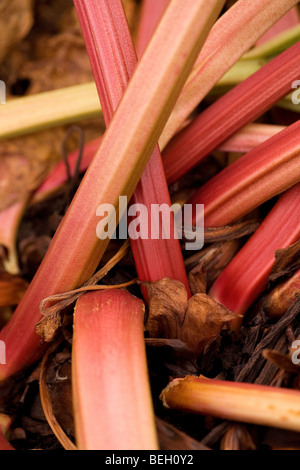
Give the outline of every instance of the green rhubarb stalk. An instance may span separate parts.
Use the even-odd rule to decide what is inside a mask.
[[[0,117],[1,115],[0,139],[4,140],[10,138],[36,132],[52,127],[75,122],[79,120],[95,118],[101,116],[101,109],[98,98],[96,88],[94,83],[87,83],[57,90],[41,93],[7,101],[6,105],[1,106]]]

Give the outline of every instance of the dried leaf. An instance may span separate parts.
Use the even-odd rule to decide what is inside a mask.
[[[2,0],[0,3],[0,27],[1,33],[0,46],[0,63],[9,51],[13,47],[27,35],[33,23],[32,0]]]
[[[193,295],[198,294],[196,293],[201,293],[205,294],[206,292],[206,275],[205,270],[203,267],[203,263],[204,262],[200,263],[190,271],[188,275],[188,279],[191,291]]]
[[[206,294],[197,294],[188,300],[186,291],[183,285],[177,281],[166,278],[160,281],[149,283],[141,283],[147,288],[149,305],[149,313],[147,321],[147,328],[151,337],[157,337],[179,339],[185,343],[190,349],[198,354],[202,352],[204,347],[218,335],[226,322],[231,320],[237,317],[219,304]]]
[[[13,306],[17,305],[20,301],[24,294],[29,284],[23,279],[19,277],[13,276],[7,273],[0,273],[0,307]]]
[[[263,357],[268,360],[274,364],[279,368],[282,369],[287,372],[292,373],[296,373],[300,374],[300,365],[294,364],[292,361],[290,356],[274,350],[265,349],[262,353]]]
[[[189,436],[176,428],[169,423],[159,418],[156,418],[156,424],[160,446],[160,450],[210,450],[208,447]]]
[[[188,271],[200,265],[206,275],[207,291],[213,283],[233,258],[238,251],[241,245],[240,239],[226,241],[213,244],[196,253],[185,260],[185,264]]]
[[[246,426],[238,424],[232,424],[226,432],[222,439],[221,444],[221,450],[256,450],[256,447],[251,436],[247,430]]]
[[[269,277],[269,282],[274,282],[283,276],[287,276],[292,274],[296,270],[300,268],[300,240],[286,248],[280,249],[275,252],[275,262]]]

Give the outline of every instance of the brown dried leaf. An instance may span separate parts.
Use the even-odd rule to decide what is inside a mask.
[[[19,277],[13,276],[7,273],[0,273],[0,307],[13,306],[18,304],[22,298],[29,284],[23,279]]]
[[[264,311],[269,317],[276,318],[280,318],[295,301],[300,295],[300,269],[294,275],[287,280],[279,284],[270,292],[262,298],[261,303],[262,307]]]
[[[269,282],[274,282],[280,278],[288,276],[294,273],[298,269],[300,268],[300,239],[297,242],[286,248],[280,249],[275,252],[275,262],[269,277]]]
[[[206,345],[216,338],[220,333],[225,323],[237,317],[236,316],[209,296],[205,294],[195,294],[188,302],[184,323],[181,332],[181,340],[187,344],[190,348],[198,353],[201,353]]]
[[[188,275],[188,279],[191,291],[193,295],[197,294],[198,293],[206,293],[206,275],[205,271],[203,267],[203,263],[199,263],[196,267],[191,270]]]
[[[147,320],[147,328],[151,337],[175,339],[180,339],[180,331],[184,321],[188,298],[186,289],[182,283],[176,280],[166,278],[156,282],[145,282],[141,284],[146,287],[148,295],[149,314]]]
[[[142,284],[147,288],[149,307],[149,312],[147,322],[147,328],[151,337],[157,337],[178,339],[184,342],[193,351],[198,354],[202,352],[204,347],[218,335],[226,322],[231,320],[237,316],[235,315],[216,302],[206,294],[197,294],[188,300],[186,291],[184,286],[178,281],[165,278],[163,280],[151,283],[147,282]]]
[[[31,179],[30,168],[26,161],[20,153],[6,153],[2,150],[0,153],[0,212],[12,205],[16,202],[27,197],[30,190],[30,186],[27,182]]]
[[[201,443],[179,430],[175,427],[159,418],[156,417],[156,425],[160,447],[160,450],[210,450],[208,447]]]
[[[248,220],[236,223],[232,225],[228,226],[219,227],[213,228],[205,228],[204,233],[205,243],[210,243],[214,242],[227,241],[246,236],[251,234],[256,231],[259,226],[258,222],[254,220]]]
[[[278,368],[290,373],[296,373],[300,374],[300,365],[294,364],[291,359],[290,355],[283,354],[277,351],[267,349],[262,352],[264,358],[270,361],[271,363],[275,364]]]
[[[250,434],[245,426],[240,424],[232,424],[226,432],[222,439],[220,450],[256,450],[256,447]]]
[[[32,0],[1,0],[0,5],[0,29],[1,33],[0,40],[0,63],[8,52],[26,36],[33,24]]]
[[[188,271],[201,264],[201,268],[206,274],[206,288],[209,289],[213,283],[232,259],[238,251],[241,245],[241,240],[235,239],[229,241],[216,243],[209,246],[191,256],[185,260],[185,264]]]

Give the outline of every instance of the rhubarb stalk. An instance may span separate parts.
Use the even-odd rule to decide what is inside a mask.
[[[161,399],[166,407],[192,413],[207,415],[211,415],[218,418],[229,420],[292,430],[298,432],[300,431],[300,395],[299,391],[287,389],[274,388],[269,386],[239,383],[187,376],[187,377],[173,380],[162,392]]]
[[[116,290],[84,294],[77,302],[74,315],[74,335],[72,353],[72,373],[74,400],[74,410],[77,444],[80,450],[157,450],[158,448],[148,375],[143,330],[144,303],[125,291]]]
[[[233,312],[240,315],[244,315],[249,308],[265,288],[270,272],[275,261],[275,251],[289,246],[299,239],[300,235],[300,184],[298,184],[281,196],[281,197],[257,230],[224,270],[210,289],[210,295],[217,301]],[[231,326],[238,327],[241,319],[237,319]]]
[[[142,5],[139,21],[139,25],[136,44],[136,52],[138,57],[141,57],[149,42],[158,23],[171,0],[143,0]]]
[[[105,226],[98,235],[105,239],[100,241],[95,232],[99,221],[96,215],[97,208],[103,204],[111,204],[119,211],[119,195],[131,197],[166,122],[201,48],[204,41],[224,2],[219,0],[203,0],[196,2],[192,0],[173,0],[158,27],[129,84],[110,125],[105,134],[99,149],[90,165],[37,273],[8,325],[1,332],[0,339],[5,341],[7,350],[7,365],[0,365],[0,381],[38,359],[45,350],[35,330],[35,325],[41,318],[39,307],[41,301],[51,295],[71,290],[85,283],[94,272],[108,244]]]
[[[268,200],[286,190],[300,181],[300,121],[297,122],[272,137],[228,166],[200,188],[188,202],[192,204],[205,204],[205,223],[206,227],[224,226],[240,218]]]
[[[159,143],[162,150],[180,128],[182,124],[218,81],[251,46],[278,20],[294,6],[299,0],[239,0],[216,22],[196,62],[192,73],[189,77],[167,123]],[[234,111],[238,110],[238,105]]]
[[[275,58],[250,77],[238,85],[220,98],[196,118],[173,139],[165,150],[163,157],[166,174],[168,182],[172,183],[189,171],[213,150],[242,127],[256,119],[283,97],[290,92],[293,81],[299,77],[300,71],[299,55],[300,51],[300,42],[299,42]]]
[[[89,54],[92,68],[94,74],[106,124],[108,126],[119,103],[137,63],[136,56],[122,4],[120,0],[100,0],[96,3],[91,0],[74,0],[77,12]],[[146,239],[142,238],[131,240],[131,244],[139,279],[143,281],[156,281],[166,277],[176,279],[182,282],[189,292],[189,286],[185,269],[179,240],[174,237],[175,231],[175,225],[174,216],[170,217],[170,239],[152,239],[151,209],[154,204],[166,204],[171,207],[170,198],[159,149],[157,145],[134,193],[131,202],[135,204],[142,204],[147,210],[146,221],[141,220],[141,224],[146,223],[149,235]]]

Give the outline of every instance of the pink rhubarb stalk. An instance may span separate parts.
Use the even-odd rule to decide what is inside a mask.
[[[257,124],[253,123],[246,126],[220,145],[219,148],[220,151],[229,152],[246,153],[255,148],[267,140],[280,132],[285,129],[285,126],[274,125],[270,124]]]
[[[239,383],[187,376],[187,377],[173,380],[163,391],[161,395],[163,402],[166,407],[192,413],[212,416],[223,419],[260,425],[292,430],[298,432],[300,431],[300,392],[295,390],[285,389],[259,385]]]
[[[108,126],[119,103],[137,63],[136,55],[127,23],[121,0],[100,0],[96,3],[92,0],[74,0],[77,12],[89,54],[92,67],[106,124]],[[176,234],[174,216],[170,217],[170,239],[152,239],[151,209],[154,204],[166,204],[171,207],[170,198],[159,149],[157,145],[134,193],[131,202],[135,204],[141,204],[146,207],[148,216],[140,215],[141,223],[148,227],[148,238],[131,239],[131,244],[139,279],[143,281],[156,281],[166,277],[176,279],[182,282],[189,292],[189,285],[186,273],[179,240],[173,236]],[[141,220],[145,216],[146,220]]]
[[[140,14],[138,31],[136,45],[136,52],[138,57],[141,57],[149,42],[158,23],[170,2],[170,0],[143,0]]]
[[[197,106],[220,79],[267,30],[296,4],[299,0],[239,0],[219,19],[212,29],[202,50],[175,106],[159,141],[160,148],[164,149],[166,145]],[[269,81],[268,86],[273,87],[275,81]],[[257,97],[258,102],[262,99]],[[237,105],[234,114],[238,109]]]
[[[205,225],[208,227],[223,226],[235,221],[268,200],[286,190],[300,181],[300,120],[241,157],[228,167],[224,169],[199,189],[188,202],[194,204],[201,203],[205,205]]]
[[[299,13],[298,8],[299,7],[295,6],[278,21],[259,39],[256,44],[258,45],[262,44],[277,35],[299,24]]]
[[[224,270],[210,289],[210,295],[217,301],[233,312],[240,315],[244,315],[266,286],[267,280],[275,260],[275,251],[289,246],[299,239],[300,235],[300,184],[298,184],[283,194],[257,230]],[[240,323],[240,318],[232,325],[238,327]]]
[[[96,233],[99,220],[96,215],[97,208],[103,204],[110,204],[116,208],[117,218],[119,213],[119,195],[131,197],[176,101],[198,55],[205,39],[224,2],[220,0],[184,0],[172,0],[130,82],[98,150],[56,234],[42,263],[26,293],[10,321],[1,332],[0,339],[6,342],[7,365],[0,365],[0,381],[39,359],[45,348],[35,330],[36,323],[41,319],[40,302],[51,295],[69,291],[84,284],[94,272],[101,259],[109,241],[104,226],[100,232]]]
[[[275,58],[247,79],[242,82],[219,99],[197,117],[172,140],[164,152],[163,159],[168,182],[173,183],[190,170],[212,151],[242,127],[251,122],[261,115],[279,100],[290,92],[293,81],[300,75],[300,64],[299,60],[300,42],[299,42]]]
[[[74,336],[72,352],[72,376],[74,399],[74,410],[77,446],[82,450],[154,450],[158,449],[149,383],[145,350],[143,318],[145,309],[143,302],[125,291],[117,290],[84,294],[77,302],[74,317]]]

